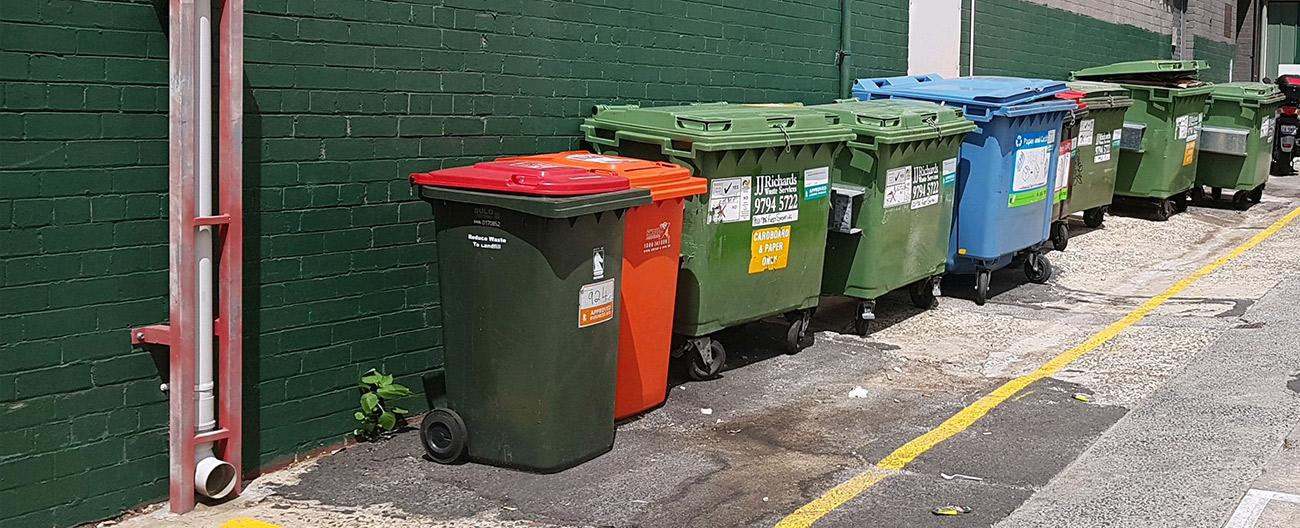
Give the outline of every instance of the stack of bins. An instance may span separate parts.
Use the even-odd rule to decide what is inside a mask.
[[[1197,169],[1195,194],[1203,198],[1203,186],[1211,187],[1213,196],[1217,201],[1223,189],[1235,190],[1232,200],[1237,207],[1244,208],[1252,202],[1259,203],[1270,171],[1275,114],[1285,98],[1277,85],[1258,83],[1229,83],[1215,85],[1210,95],[1202,135],[1202,158]]]
[[[854,331],[865,336],[874,317],[875,298],[906,285],[917,308],[930,309],[935,301],[935,289],[947,263],[960,147],[964,136],[976,128],[957,108],[928,102],[898,99],[890,100],[841,102],[813,107],[836,115],[856,136],[838,156],[832,170],[832,207],[822,284],[822,293],[847,296],[864,300],[855,314]]]
[[[602,106],[581,126],[587,140],[598,152],[678,164],[690,168],[693,174],[710,180],[707,194],[687,201],[682,236],[682,267],[679,275],[674,327],[682,345],[674,350],[689,356],[689,375],[697,380],[715,377],[725,360],[725,348],[712,334],[724,329],[778,315],[786,315],[785,347],[791,354],[811,344],[811,313],[818,303],[829,212],[829,173],[836,154],[853,135],[824,112],[793,105],[739,105],[711,103],[673,107]]]
[[[1067,203],[1068,214],[1083,213],[1084,224],[1091,228],[1102,227],[1105,213],[1113,199],[1125,113],[1133,103],[1128,90],[1119,84],[1085,81],[1069,82],[1070,89],[1084,94],[1082,102],[1088,106],[1088,117],[1081,122],[1079,138],[1074,146],[1077,168]]]
[[[928,100],[962,108],[967,119],[974,121],[978,128],[965,137],[960,156],[953,227],[947,268],[948,273],[975,274],[975,301],[982,305],[986,301],[992,271],[1011,265],[1016,256],[1024,255],[1025,273],[1031,281],[1043,283],[1051,276],[1050,264],[1041,252],[1052,222],[1050,191],[1054,186],[1057,140],[1063,117],[1078,105],[1053,97],[1067,89],[1063,82],[1002,77],[974,77],[946,80],[936,75],[859,80],[853,89],[855,97],[865,100],[899,98]]]
[[[620,292],[618,376],[616,384],[615,419],[625,419],[661,405],[665,401],[672,332],[672,319],[679,262],[683,212],[686,199],[707,191],[707,180],[690,176],[689,170],[679,165],[579,151],[572,151],[516,158],[505,158],[497,161],[527,161],[571,166],[627,178],[633,187],[648,189],[651,193],[654,203],[633,208],[626,213],[622,272],[623,282]]]
[[[1067,113],[1062,124],[1062,131],[1059,145],[1053,193],[1053,222],[1050,237],[1055,250],[1062,251],[1066,249],[1069,239],[1068,219],[1070,215],[1067,202],[1075,183],[1079,167],[1077,163],[1077,145],[1083,122],[1087,120],[1089,109],[1083,101],[1084,93],[1072,90],[1068,90],[1055,96],[1060,99],[1076,102],[1076,108]]]
[[[492,163],[410,175],[420,197],[432,203],[435,219],[441,299],[447,407],[430,410],[421,422],[421,436],[426,452],[438,463],[454,463],[464,455],[475,461],[541,472],[556,472],[608,452],[614,441],[614,390],[618,340],[617,300],[620,285],[625,210],[650,203],[650,191],[630,188],[628,179],[555,164],[528,162]]]
[[[1213,86],[1194,79],[1198,72],[1208,67],[1204,61],[1161,60],[1126,62],[1074,71],[1071,79],[1115,82],[1130,90],[1134,103],[1127,112],[1115,192],[1115,196],[1154,200],[1158,219],[1166,220],[1177,212],[1185,210],[1197,171],[1197,151],[1205,103]]]

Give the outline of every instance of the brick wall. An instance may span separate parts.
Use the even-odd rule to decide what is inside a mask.
[[[595,103],[662,103],[704,100],[825,102],[837,96],[838,0],[642,1],[632,0],[514,1],[247,0],[246,103],[246,457],[252,467],[340,441],[351,428],[357,373],[378,366],[419,390],[419,374],[441,364],[436,258],[428,207],[412,200],[403,174],[511,154],[577,148],[577,124]],[[0,14],[0,376],[0,527],[64,526],[108,516],[166,495],[166,401],[153,355],[128,346],[128,327],[166,321],[167,45],[164,18],[153,0],[32,0],[6,3]],[[907,1],[854,0],[855,69],[867,75],[896,75],[906,70]]]
[[[977,0],[975,18],[974,73],[978,75],[1003,75],[1061,79],[1068,79],[1070,72],[1087,67],[1123,61],[1170,57],[1170,36],[1129,25],[1108,22],[1088,16],[1023,0]],[[969,61],[966,54],[970,40],[970,0],[963,3],[963,44],[962,71],[968,71]],[[1130,0],[1136,4],[1148,0]]]
[[[1239,81],[1256,80],[1255,75],[1261,69],[1255,69],[1255,62],[1257,58],[1254,39],[1258,30],[1256,20],[1258,16],[1256,0],[1237,0],[1237,6],[1235,12],[1236,18],[1234,26],[1236,30],[1236,51],[1233,67],[1233,79]]]
[[[1229,69],[1233,64],[1233,60],[1236,54],[1236,45],[1217,41],[1196,36],[1194,46],[1195,58],[1207,61],[1209,69],[1201,72],[1200,78],[1207,81],[1220,83],[1229,81]]]

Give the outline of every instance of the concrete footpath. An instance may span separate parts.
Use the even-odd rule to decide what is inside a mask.
[[[1300,178],[1273,178],[1263,202],[1246,211],[1210,206],[1195,207],[1167,222],[1152,222],[1140,208],[1108,219],[1105,228],[1090,231],[1078,221],[1068,251],[1048,254],[1058,273],[1045,285],[1030,284],[1018,268],[995,273],[988,305],[973,304],[969,279],[946,280],[938,309],[914,310],[905,293],[887,295],[876,308],[880,319],[866,338],[840,332],[849,326],[853,304],[828,298],[816,316],[817,344],[793,357],[780,352],[781,327],[763,322],[723,334],[731,356],[721,379],[691,384],[676,374],[665,406],[621,426],[611,453],[556,475],[537,475],[473,464],[441,466],[426,460],[413,431],[379,443],[360,445],[253,480],[244,497],[178,517],[154,508],[121,521],[125,527],[213,527],[237,518],[252,518],[286,528],[346,526],[680,526],[703,527],[770,526],[849,479],[869,471],[889,453],[928,432],[1005,382],[1024,376],[1112,324],[1300,207]],[[1049,377],[1030,385],[883,481],[843,501],[814,525],[820,527],[1222,526],[1237,514],[1235,528],[1293,526],[1300,502],[1300,465],[1293,429],[1300,420],[1300,322],[1300,225],[1297,221],[1169,299],[1140,321]],[[971,512],[946,518],[931,512],[942,506],[962,506]],[[867,397],[849,397],[860,386]]]

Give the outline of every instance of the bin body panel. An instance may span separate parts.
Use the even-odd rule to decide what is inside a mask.
[[[678,164],[690,168],[695,176],[710,180],[707,193],[685,200],[674,332],[684,336],[703,336],[731,327],[796,310],[814,308],[818,303],[829,212],[830,165],[850,134],[834,124],[825,114],[792,105],[717,105],[636,109],[628,120],[617,121],[600,112],[582,126],[588,140],[598,152]],[[670,128],[674,122],[711,127],[724,131],[697,134]],[[731,138],[724,130],[744,131],[749,123],[762,130]]]
[[[1266,183],[1270,172],[1276,112],[1284,99],[1278,86],[1259,83],[1233,83],[1229,85],[1216,85],[1207,105],[1205,126],[1215,128],[1248,131],[1245,156],[1215,152],[1203,152],[1196,178],[1196,184],[1219,188],[1250,191]]]
[[[1064,221],[1070,214],[1068,203],[1078,179],[1079,163],[1077,148],[1079,141],[1079,135],[1083,122],[1088,119],[1088,110],[1077,110],[1068,114],[1062,125],[1062,131],[1058,146],[1056,170],[1052,195],[1053,221]]]
[[[1197,148],[1203,113],[1210,86],[1180,89],[1120,83],[1132,92],[1134,103],[1126,113],[1126,120],[1145,125],[1140,151],[1121,151],[1116,181],[1115,194],[1129,197],[1163,199],[1185,192],[1191,188],[1195,181],[1199,156]]]
[[[1073,174],[1075,178],[1067,202],[1067,215],[1109,205],[1113,202],[1117,169],[1120,158],[1120,144],[1126,107],[1100,108],[1094,105],[1090,105],[1088,118],[1081,123],[1081,136],[1074,144],[1076,155],[1075,162],[1078,168]],[[1083,128],[1091,126],[1091,138],[1083,137]]]
[[[956,109],[925,102],[899,99],[818,106],[843,112],[843,123],[861,122],[854,118],[878,116],[872,124],[897,121],[899,130],[891,131],[882,127],[854,127],[858,138],[838,155],[833,170],[832,228],[828,234],[822,292],[872,300],[886,293],[944,272],[947,260],[961,141],[974,127]],[[923,115],[917,126],[908,126],[907,117]]]

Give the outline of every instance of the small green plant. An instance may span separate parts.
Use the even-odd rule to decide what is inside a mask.
[[[393,376],[379,373],[376,369],[371,369],[361,377],[358,385],[361,391],[360,402],[361,410],[354,413],[354,417],[360,422],[360,426],[354,430],[354,434],[359,440],[374,441],[394,431],[409,411],[388,403],[392,400],[409,396],[413,393],[405,386],[394,383]]]

